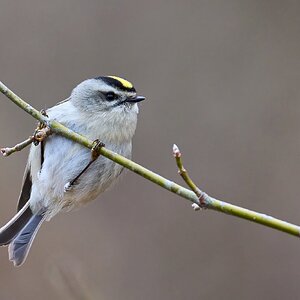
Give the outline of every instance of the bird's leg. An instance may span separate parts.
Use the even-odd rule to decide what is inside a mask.
[[[97,139],[93,142],[93,146],[91,150],[91,158],[89,162],[86,166],[74,179],[67,183],[64,187],[64,191],[66,192],[71,190],[73,185],[74,185],[79,178],[83,175],[96,159],[100,156],[100,152],[99,150],[103,147],[105,147],[105,144]]]
[[[51,129],[48,125],[44,124],[41,122],[40,121],[34,133],[33,138],[34,139],[33,142],[36,147],[38,144],[43,142],[50,134],[51,136]],[[43,109],[40,111],[42,115],[48,117],[46,110]]]

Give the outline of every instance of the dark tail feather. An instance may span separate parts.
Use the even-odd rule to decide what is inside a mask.
[[[30,208],[29,205],[29,200],[18,213],[5,225],[1,228],[0,229],[0,246],[7,245],[13,240],[27,223],[30,219],[32,217],[32,213]]]
[[[44,219],[44,215],[32,215],[32,216],[26,225],[20,232],[13,240],[9,245],[8,251],[9,253],[9,259],[13,262],[15,266],[20,266],[25,260],[27,256],[33,241]]]

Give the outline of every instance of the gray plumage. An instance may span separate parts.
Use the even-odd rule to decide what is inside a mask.
[[[12,241],[9,245],[8,249],[9,255],[9,259],[13,262],[15,266],[20,266],[25,260],[27,256],[31,246],[34,238],[37,233],[38,230],[41,225],[44,218],[42,215],[32,215],[28,222],[27,223],[21,230],[18,234]]]
[[[104,157],[100,156],[80,177],[70,189],[65,188],[84,168],[90,162],[91,154],[88,149],[72,141],[60,136],[52,135],[44,142],[43,147],[31,145],[29,157],[23,180],[23,187],[19,198],[18,213],[9,223],[0,229],[0,246],[9,244],[9,256],[16,266],[21,265],[26,258],[33,240],[40,226],[44,220],[48,221],[59,212],[68,211],[81,206],[93,200],[111,185],[122,172],[122,167]],[[132,138],[136,128],[138,109],[137,102],[142,101],[144,97],[137,97],[135,90],[129,82],[117,77],[101,77],[94,79],[89,79],[79,84],[72,92],[70,98],[47,110],[48,118],[57,120],[74,131],[83,135],[92,140],[98,139],[104,142],[108,148],[128,158],[131,158]]]
[[[31,210],[29,206],[29,201],[8,223],[0,229],[0,246],[8,245],[18,234],[23,227],[25,226],[32,216],[32,214]]]

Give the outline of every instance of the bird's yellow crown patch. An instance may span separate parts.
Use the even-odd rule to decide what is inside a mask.
[[[117,76],[107,76],[114,79],[120,82],[123,87],[128,89],[132,89],[133,88],[133,84],[130,82],[124,79]]]

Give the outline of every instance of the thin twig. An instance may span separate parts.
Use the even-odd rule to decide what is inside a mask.
[[[175,143],[173,146],[173,154],[175,158],[178,169],[178,172],[183,179],[186,183],[196,195],[198,197],[200,205],[193,203],[192,206],[194,210],[198,210],[201,208],[206,208],[206,199],[208,199],[208,195],[198,188],[189,175],[187,171],[184,167],[182,161],[182,157],[181,159],[182,154],[177,145]]]
[[[241,218],[279,230],[298,237],[300,236],[300,226],[286,222],[258,212],[253,211],[221,201],[209,196],[205,200],[205,207],[214,210]],[[130,160],[104,147],[101,147],[98,152],[103,156],[115,162],[147,179],[171,192],[172,192],[196,204],[200,205],[198,197],[194,192],[179,185],[153,172]],[[85,137],[73,131],[54,120],[52,120],[43,115],[19,97],[9,89],[0,81],[0,91],[8,97],[12,101],[22,109],[41,122],[51,128],[51,133],[59,134],[90,149],[93,147],[93,142]]]
[[[13,153],[23,150],[26,147],[33,143],[36,145],[46,139],[51,133],[51,129],[48,127],[43,126],[39,125],[37,129],[35,131],[34,135],[29,137],[29,138],[24,141],[21,142],[12,147],[9,147],[1,148],[0,151],[4,157],[7,157]]]
[[[31,144],[34,140],[34,136],[30,136],[29,138],[24,141],[17,144],[13,147],[9,148],[11,147],[1,148],[0,150],[3,156],[7,157],[13,153],[19,151],[20,151]]]

